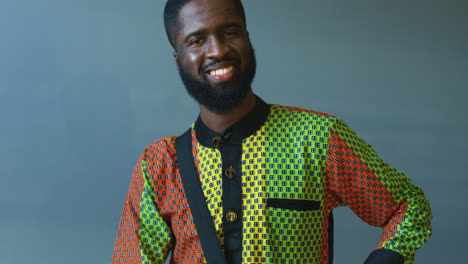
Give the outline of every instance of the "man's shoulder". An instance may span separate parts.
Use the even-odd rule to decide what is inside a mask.
[[[335,116],[327,113],[314,110],[307,109],[299,107],[273,104],[271,106],[271,116],[274,117],[288,118],[301,119],[312,119],[316,120],[327,121],[333,124],[337,119]]]
[[[176,136],[173,136],[169,137],[161,138],[146,146],[144,149],[143,155],[147,158],[164,157],[170,157],[174,155],[175,155],[175,141],[177,137]]]

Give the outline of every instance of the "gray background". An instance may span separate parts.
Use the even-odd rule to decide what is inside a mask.
[[[122,208],[133,165],[144,147],[159,138],[182,133],[197,116],[197,107],[187,95],[179,80],[162,26],[163,1],[153,0],[0,0],[0,236],[0,263],[109,263]],[[245,4],[252,41],[258,55],[258,72],[253,89],[268,102],[302,107],[331,113],[343,119],[377,150],[384,160],[410,176],[413,182],[424,189],[433,209],[434,235],[418,254],[416,263],[457,263],[466,258],[467,216],[466,172],[468,79],[468,15],[467,1],[324,1],[246,0]],[[377,243],[381,230],[363,223],[346,208],[336,209],[335,263],[361,263]]]

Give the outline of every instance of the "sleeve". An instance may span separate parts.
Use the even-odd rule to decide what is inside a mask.
[[[121,263],[136,264],[145,264],[164,263],[167,257],[170,248],[171,240],[171,233],[168,225],[158,211],[155,203],[152,184],[149,178],[144,152],[140,157],[134,170],[125,202],[117,235],[114,247],[113,258],[113,264]]]
[[[383,228],[381,239],[376,249],[365,262],[366,264],[381,263],[393,264],[400,263],[413,263],[416,250],[422,246],[431,235],[431,227],[430,220],[432,216],[429,204],[420,188],[412,184],[407,176],[391,167],[379,158],[373,148],[357,136],[355,132],[342,121],[338,119],[332,127],[330,136],[326,162],[327,166],[326,173],[327,188],[336,206],[343,205],[349,206],[361,219],[369,224]]]

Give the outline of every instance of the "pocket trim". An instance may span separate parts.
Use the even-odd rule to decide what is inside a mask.
[[[313,200],[309,200],[287,199],[274,199],[271,198],[267,199],[266,204],[267,208],[270,207],[277,208],[294,210],[303,211],[315,210],[319,210],[320,206],[320,201]]]

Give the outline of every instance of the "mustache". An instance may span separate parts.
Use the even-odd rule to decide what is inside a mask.
[[[221,60],[214,60],[203,66],[202,69],[203,72],[207,71],[208,69],[212,67],[217,67],[222,65],[219,64],[237,64],[237,60],[233,59],[225,59]]]

